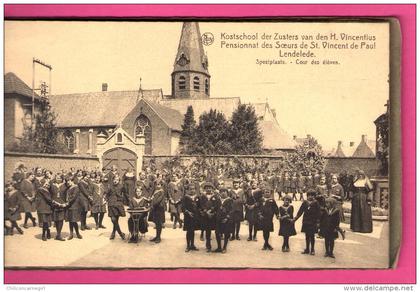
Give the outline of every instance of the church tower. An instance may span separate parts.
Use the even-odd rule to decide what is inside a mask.
[[[201,99],[210,97],[210,75],[208,71],[208,59],[204,52],[199,26],[198,22],[184,22],[183,25],[177,53],[174,64],[174,69],[171,76],[172,78],[172,98],[182,99],[181,98]]]

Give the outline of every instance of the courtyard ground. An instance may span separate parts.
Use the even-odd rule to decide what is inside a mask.
[[[275,231],[271,233],[270,242],[274,248],[273,252],[261,250],[263,243],[262,232],[258,232],[258,242],[247,242],[248,226],[243,221],[240,234],[241,240],[230,241],[228,245],[228,252],[224,254],[206,253],[204,242],[199,240],[199,231],[196,232],[196,246],[201,250],[194,252],[185,253],[185,232],[178,228],[173,229],[167,213],[166,227],[162,233],[162,241],[159,245],[148,241],[154,236],[155,231],[151,225],[147,234],[137,245],[122,240],[117,236],[115,240],[109,240],[112,225],[110,219],[106,216],[104,222],[107,229],[82,231],[83,239],[76,239],[62,242],[51,239],[45,242],[41,240],[41,227],[24,229],[25,235],[5,236],[5,268],[22,267],[81,268],[234,268],[262,268],[279,269],[302,268],[384,268],[388,267],[389,226],[388,222],[374,222],[373,233],[365,234],[351,232],[348,224],[341,224],[342,228],[346,230],[346,240],[338,239],[335,246],[335,259],[324,257],[324,241],[316,238],[316,256],[300,254],[305,245],[304,234],[300,233],[301,218],[295,223],[298,234],[290,239],[291,252],[285,253],[281,252],[282,237],[278,236],[279,222],[274,220]],[[127,217],[119,219],[122,231],[128,234]],[[63,232],[64,237],[68,237],[68,225],[66,222]],[[94,227],[93,218],[88,218],[89,227]],[[293,202],[296,212],[301,203]],[[216,242],[213,234],[212,244],[215,249]],[[52,227],[52,236],[55,236],[55,231]]]

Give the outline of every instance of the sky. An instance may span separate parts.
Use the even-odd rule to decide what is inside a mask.
[[[389,96],[388,78],[389,74],[389,28],[387,23],[294,23],[200,22],[201,33],[210,32],[214,35],[214,44],[204,47],[209,59],[209,71],[211,75],[211,97],[240,97],[242,102],[267,102],[276,110],[278,123],[290,136],[305,137],[308,133],[317,138],[325,150],[336,147],[338,140],[359,143],[362,134],[366,134],[370,140],[375,138],[375,128],[373,121],[386,110],[384,106]],[[171,93],[171,75],[182,26],[182,22],[163,22],[27,21],[5,21],[5,73],[13,72],[31,87],[32,81],[32,57],[37,58],[52,66],[52,93],[57,94],[101,91],[101,83],[108,83],[108,90],[138,90],[141,77],[143,90],[161,88],[166,95]],[[256,60],[279,59],[279,49],[261,48],[263,33],[267,35],[296,35],[309,34],[314,36],[345,33],[358,36],[375,35],[375,49],[343,50],[315,50],[317,60],[339,60],[339,65],[309,65],[296,64],[296,58],[289,58],[284,65],[257,65]],[[220,48],[223,34],[259,34],[259,49]],[[41,81],[48,81],[48,71],[37,65],[35,76],[36,85]],[[310,62],[313,58],[299,58]]]

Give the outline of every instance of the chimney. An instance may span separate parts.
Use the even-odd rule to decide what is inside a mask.
[[[342,146],[342,141],[338,141],[338,148]]]
[[[296,141],[297,137],[297,135],[293,135],[293,140]]]
[[[367,143],[367,135],[362,135],[362,142]]]
[[[108,90],[108,84],[106,83],[102,83],[102,91],[104,92]]]
[[[275,109],[271,109],[272,113],[274,117],[275,119],[276,117],[276,110]]]
[[[349,146],[350,144],[350,147],[353,147],[355,143],[354,142],[350,142]]]
[[[310,139],[311,137],[311,135],[309,134],[307,134],[307,139]]]

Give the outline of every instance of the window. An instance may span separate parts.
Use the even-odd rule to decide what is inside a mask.
[[[31,110],[27,109],[24,109],[24,115],[23,122],[24,126],[28,127],[31,126],[32,120],[32,115]]]
[[[144,115],[142,113],[137,119],[134,126],[135,130],[134,136],[137,137],[138,134],[144,135],[145,141],[145,154],[152,154],[152,129],[150,120]]]
[[[178,86],[180,90],[185,90],[186,88],[186,80],[185,76],[181,76],[179,77]]]
[[[73,153],[75,149],[75,138],[73,134],[70,130],[66,130],[63,135],[64,137],[64,142],[66,147],[69,151],[69,152]]]
[[[198,90],[196,91],[200,90],[200,81],[199,77],[195,76],[197,77],[194,77],[193,82],[193,86],[194,90]]]
[[[122,144],[123,142],[123,137],[122,133],[117,133],[116,139],[117,139],[116,143]]]
[[[207,78],[205,81],[205,92],[208,96],[209,94],[209,81]]]

